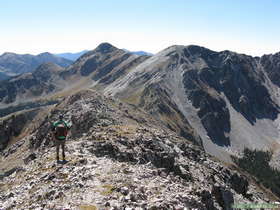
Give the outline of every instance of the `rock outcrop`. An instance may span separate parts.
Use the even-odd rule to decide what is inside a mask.
[[[4,119],[2,119],[0,126],[0,151],[1,151],[6,148],[6,147],[11,140],[16,137],[23,133],[24,130],[28,125],[35,117],[39,111],[38,109],[34,109],[36,110],[25,111],[27,112],[22,112],[9,116]]]
[[[280,87],[280,71],[279,73],[280,65],[280,52],[278,53],[269,55],[265,55],[260,58],[260,62],[262,65],[264,69],[267,73],[268,76],[273,83],[279,87]]]

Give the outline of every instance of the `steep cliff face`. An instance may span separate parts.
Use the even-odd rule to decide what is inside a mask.
[[[80,92],[67,98],[53,108],[43,117],[39,120],[36,128],[16,145],[4,151],[0,161],[2,172],[0,172],[0,208],[14,208],[18,209],[35,208],[113,208],[136,208],[169,209],[187,208],[206,209],[231,209],[233,204],[248,202],[262,203],[275,201],[276,197],[256,184],[253,179],[221,163],[216,161],[199,147],[192,144],[184,138],[180,137],[174,132],[165,128],[162,124],[140,109],[115,99],[106,97],[99,93],[90,90]],[[50,125],[62,113],[68,122],[72,122],[72,127],[68,136],[66,155],[68,162],[63,165],[56,164],[53,143],[49,135]],[[19,164],[12,164],[16,158]],[[165,109],[159,109],[165,112]]]
[[[24,130],[28,128],[29,123],[33,120],[38,113],[40,109],[33,109],[35,110],[31,110],[24,112],[16,113],[1,120],[0,129],[0,151],[3,151],[11,141],[11,140],[15,139],[21,135],[22,134],[24,134]]]
[[[265,84],[266,80],[262,67],[259,65],[258,60],[252,57],[226,51],[219,53],[215,53],[210,51],[200,52],[206,49],[192,46],[184,50],[184,54],[186,58],[194,61],[200,59],[204,61],[204,66],[200,68],[198,67],[187,72],[184,76],[191,85],[198,84],[202,90],[202,85],[204,85],[214,89],[219,93],[224,93],[234,109],[241,113],[246,119],[252,123],[258,118],[265,118],[276,119],[279,109],[278,105],[273,101]],[[192,87],[186,86],[187,91]]]
[[[280,66],[280,52],[278,53],[269,55],[265,55],[260,58],[260,62],[262,65],[264,69],[267,73],[270,79],[273,83],[279,87],[280,85],[280,70],[279,72]]]

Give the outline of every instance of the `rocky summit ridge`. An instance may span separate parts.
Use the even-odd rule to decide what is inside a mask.
[[[201,148],[165,128],[161,123],[142,110],[135,106],[127,104],[111,97],[107,97],[97,92],[90,90],[85,90],[68,97],[57,105],[49,107],[49,111],[36,118],[37,124],[30,123],[29,134],[2,152],[0,168],[3,172],[0,176],[0,208],[9,209],[165,209],[231,209],[232,204],[248,202],[262,203],[275,201],[275,197],[256,183],[253,179],[232,166],[226,165],[205,153]],[[67,121],[72,123],[71,131],[68,137],[66,157],[68,162],[64,164],[56,164],[55,159],[55,149],[50,138],[49,131],[50,123],[57,118],[60,113],[64,115]]]

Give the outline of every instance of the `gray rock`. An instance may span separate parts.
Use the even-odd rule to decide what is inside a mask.
[[[211,193],[215,199],[223,209],[228,210],[232,210],[232,205],[234,202],[233,194],[228,190],[224,187],[220,186],[216,186],[214,185],[212,189]]]
[[[247,179],[243,176],[241,176],[236,173],[234,173],[230,178],[230,180],[229,181],[232,187],[236,192],[245,196],[246,196],[248,189],[249,184]]]
[[[31,161],[35,159],[36,159],[36,154],[34,153],[32,153],[29,155],[24,159],[23,160],[25,164],[27,164]]]

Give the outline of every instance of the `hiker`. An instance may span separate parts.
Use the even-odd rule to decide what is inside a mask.
[[[59,163],[59,150],[61,144],[62,150],[62,156],[63,162],[66,162],[65,157],[65,144],[67,133],[70,128],[70,127],[63,119],[63,115],[60,115],[58,121],[54,122],[52,126],[53,140],[56,147],[56,155],[57,163]]]

